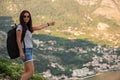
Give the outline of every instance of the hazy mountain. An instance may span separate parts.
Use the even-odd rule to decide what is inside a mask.
[[[53,20],[57,23],[56,24],[54,27],[50,27],[43,30],[39,32],[35,32],[38,33],[47,34],[49,35],[63,37],[69,39],[76,39],[87,38],[92,41],[96,43],[100,42],[100,44],[108,44],[113,46],[114,45],[120,45],[119,36],[120,38],[120,28],[119,30],[120,24],[120,17],[119,19],[120,13],[120,6],[118,5],[120,2],[117,0],[38,0],[40,1],[32,0],[27,1],[15,0],[1,0],[0,6],[0,15],[3,16],[9,16],[13,17],[14,22],[17,23],[18,23],[19,17],[20,12],[24,9],[26,9],[30,11],[32,15],[34,25],[38,25],[42,23],[46,23],[49,21]]]
[[[1,0],[0,3],[0,17],[0,25],[1,33],[5,33],[6,32],[10,29],[10,25],[14,23],[14,22],[18,24],[19,22],[19,15],[22,10],[25,9],[29,10],[31,12],[33,21],[33,25],[37,25],[42,23],[46,23],[49,21],[54,20],[56,23],[56,25],[52,27],[49,27],[40,31],[34,33],[34,37],[33,41],[34,45],[34,51],[35,67],[36,71],[40,72],[44,72],[46,69],[50,69],[54,75],[60,75],[64,73],[65,74],[69,76],[73,73],[72,72],[71,70],[84,68],[83,64],[84,65],[86,65],[93,62],[96,57],[98,58],[98,63],[100,58],[104,61],[99,63],[101,65],[105,63],[106,64],[111,65],[118,64],[113,62],[118,61],[119,61],[120,49],[119,50],[120,42],[120,11],[120,6],[118,5],[120,2],[119,0],[25,0]],[[115,54],[116,58],[111,61],[111,62],[105,58],[104,58],[108,53],[108,57],[110,57]],[[4,35],[0,34],[1,40],[0,38],[0,42],[1,46],[6,45],[2,41]],[[91,71],[95,68],[92,66],[87,66]],[[4,48],[1,49],[5,50],[1,52],[3,52],[7,53]]]

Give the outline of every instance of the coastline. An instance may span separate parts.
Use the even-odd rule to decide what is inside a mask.
[[[92,78],[96,78],[95,77],[97,78],[93,80],[98,80],[97,79],[98,77],[101,78],[105,77],[108,78],[112,77],[114,75],[116,74],[114,73],[116,73],[120,74],[120,70],[107,70],[109,71],[100,72],[96,74],[84,77],[79,80],[92,80]],[[119,74],[117,77],[119,77],[119,79],[114,79],[116,80],[120,80]],[[104,79],[105,80],[111,80],[109,79]],[[103,80],[103,79],[99,79],[99,80]],[[113,75],[111,76],[109,75]],[[114,77],[115,77],[115,76],[114,76]],[[112,78],[111,79],[112,80]]]
[[[101,72],[91,75],[84,77],[81,78],[77,77],[66,79],[69,80],[92,80],[92,78],[97,77],[103,76],[104,74],[104,76],[109,77],[109,75],[107,76],[106,75],[110,73],[114,73],[112,74],[117,73],[119,73],[120,75],[120,69],[118,70],[109,70]],[[102,79],[93,79],[96,80],[104,80]],[[118,79],[115,80],[120,80],[120,78]],[[110,77],[111,77],[111,76],[110,75]],[[108,80],[108,79],[107,78],[107,80]]]

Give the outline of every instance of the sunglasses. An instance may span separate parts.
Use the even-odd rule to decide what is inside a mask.
[[[23,16],[23,18],[30,18],[30,16]]]

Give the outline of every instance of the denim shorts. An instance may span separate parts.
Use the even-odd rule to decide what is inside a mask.
[[[32,48],[25,48],[25,56],[24,63],[31,61],[33,61],[33,57]],[[24,49],[23,48],[23,50],[24,50]]]

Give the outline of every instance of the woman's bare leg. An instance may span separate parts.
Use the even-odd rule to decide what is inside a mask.
[[[33,75],[34,71],[34,65],[33,61],[28,62],[24,63],[24,69],[25,69],[23,74],[20,80],[27,80]]]

